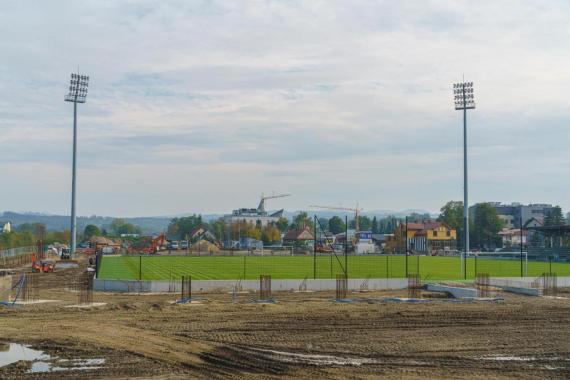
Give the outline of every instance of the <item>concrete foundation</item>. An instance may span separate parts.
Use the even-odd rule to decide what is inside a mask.
[[[170,292],[175,293],[181,291],[181,281],[147,281],[125,280],[112,280],[94,279],[94,290],[98,291],[121,292],[162,293],[166,293]],[[247,280],[243,281],[229,280],[192,280],[192,293],[226,293],[235,291],[242,292],[255,292],[259,291],[259,280]],[[300,280],[283,280],[277,279],[272,281],[272,291],[299,291],[303,284],[303,290],[310,291],[332,291],[336,290],[336,279]],[[361,291],[364,286],[368,290],[404,289],[408,287],[408,279],[348,279],[348,289],[351,291]]]
[[[473,298],[477,297],[477,289],[470,288],[454,287],[436,284],[427,284],[426,290],[430,291],[439,292],[445,292],[450,294],[456,298]]]

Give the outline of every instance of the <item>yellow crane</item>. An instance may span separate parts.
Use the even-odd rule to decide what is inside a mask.
[[[326,209],[342,211],[350,211],[355,213],[355,228],[356,232],[359,232],[359,215],[362,210],[363,212],[363,209],[358,207],[357,203],[356,208],[352,208],[339,206],[330,206],[314,205],[310,205],[307,207],[315,208]]]

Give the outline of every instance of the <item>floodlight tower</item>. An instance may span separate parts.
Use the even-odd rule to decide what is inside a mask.
[[[69,87],[69,92],[65,97],[65,101],[69,102],[73,102],[74,106],[73,135],[73,149],[72,184],[71,216],[71,253],[75,253],[76,249],[76,199],[76,166],[77,144],[77,103],[86,103],[87,89],[88,89],[89,77],[85,75],[81,75],[79,74],[71,74],[70,86]]]
[[[454,91],[455,110],[462,110],[463,112],[464,153],[464,226],[463,230],[464,234],[464,251],[462,257],[462,269],[464,273],[464,279],[467,276],[466,263],[468,253],[470,248],[469,241],[469,226],[468,203],[468,176],[467,153],[467,109],[475,109],[473,82],[461,82],[453,85]]]

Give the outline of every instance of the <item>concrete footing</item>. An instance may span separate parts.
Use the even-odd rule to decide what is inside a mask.
[[[455,287],[436,284],[426,284],[426,290],[436,292],[445,292],[450,294],[456,298],[474,298],[478,296],[477,289],[469,288]]]
[[[147,281],[125,280],[114,280],[94,279],[94,290],[98,291],[119,292],[164,293],[170,292],[175,293],[181,291],[181,281]],[[259,280],[247,280],[243,281],[229,280],[192,280],[192,293],[214,293],[243,292],[255,292],[259,291]],[[336,290],[336,279],[328,279],[286,280],[274,279],[272,282],[272,291],[298,291],[301,287],[306,291],[332,291]],[[377,290],[404,289],[408,287],[408,279],[348,279],[348,291],[361,290],[364,283],[366,286],[366,290]]]

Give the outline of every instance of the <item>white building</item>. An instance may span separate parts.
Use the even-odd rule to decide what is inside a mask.
[[[498,233],[500,237],[501,235],[503,245],[504,247],[515,246],[521,246],[521,229],[504,229]],[[525,245],[527,244],[528,231],[523,229],[522,234],[522,244]]]

